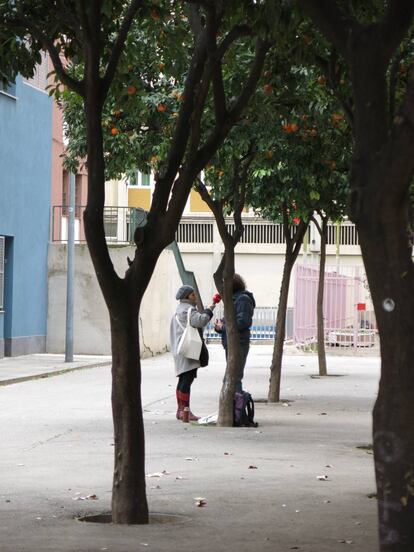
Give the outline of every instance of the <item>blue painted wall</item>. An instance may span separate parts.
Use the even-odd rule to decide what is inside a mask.
[[[52,116],[52,101],[45,92],[27,84],[18,77],[15,88],[15,99],[0,92],[0,234],[10,238],[6,239],[5,312],[0,314],[0,339],[9,339],[26,343],[30,349],[23,352],[38,352],[38,345],[45,342],[47,317],[47,256],[48,246],[51,178]]]

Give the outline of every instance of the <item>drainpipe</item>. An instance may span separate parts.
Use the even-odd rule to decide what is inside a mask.
[[[73,362],[73,319],[74,297],[74,234],[75,212],[75,175],[70,172],[69,179],[69,185],[70,191],[69,206],[67,250],[67,282],[66,305],[66,328],[65,351],[65,362]]]

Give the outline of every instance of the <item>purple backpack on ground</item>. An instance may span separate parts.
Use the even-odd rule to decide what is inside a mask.
[[[258,424],[254,420],[254,402],[250,393],[244,391],[235,393],[234,398],[233,427],[258,427]]]

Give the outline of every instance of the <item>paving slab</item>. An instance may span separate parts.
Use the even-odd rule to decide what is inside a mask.
[[[221,428],[184,424],[175,420],[175,380],[171,356],[167,354],[144,360],[142,389],[146,438],[147,493],[151,512],[165,515],[147,526],[120,526],[79,522],[78,515],[109,512],[112,486],[113,445],[110,397],[111,387],[109,366],[71,372],[55,377],[22,382],[0,388],[0,437],[2,445],[0,459],[0,549],[4,552],[96,552],[101,551],[126,552],[148,550],[160,552],[263,551],[335,552],[345,550],[372,552],[378,550],[375,500],[366,496],[375,491],[373,458],[369,450],[357,448],[371,443],[371,413],[379,381],[379,358],[328,357],[329,378],[316,378],[317,360],[314,356],[285,356],[282,383],[282,401],[277,404],[266,404],[271,346],[252,346],[247,365],[244,386],[255,397],[258,428]],[[212,345],[210,366],[202,369],[193,385],[192,408],[199,416],[216,412],[224,367],[224,353],[219,345]],[[178,516],[174,522],[159,523],[168,514]],[[197,507],[195,498],[205,498],[205,507]]]
[[[111,362],[111,356],[75,355],[73,362],[65,362],[65,355],[61,354],[33,354],[14,357],[5,357],[0,360],[0,385],[8,385],[24,381],[46,377],[80,369],[90,368],[100,366],[108,366]]]

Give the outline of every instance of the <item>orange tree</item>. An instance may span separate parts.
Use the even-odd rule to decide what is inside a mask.
[[[268,401],[278,401],[280,397],[280,381],[288,294],[292,270],[311,220],[315,221],[322,233],[321,264],[318,300],[318,315],[322,345],[324,336],[322,314],[326,232],[328,218],[339,220],[344,216],[350,148],[350,129],[335,96],[326,93],[326,89],[321,86],[319,68],[299,65],[303,57],[303,45],[298,39],[295,47],[290,41],[286,58],[282,56],[280,47],[269,55],[260,83],[260,87],[244,118],[235,126],[205,170],[203,182],[198,182],[197,189],[214,214],[226,250],[215,278],[218,289],[224,288],[224,309],[230,335],[225,383],[222,388],[219,412],[219,423],[225,426],[232,417],[231,402],[227,398],[232,396],[231,379],[236,374],[238,354],[237,328],[233,324],[232,279],[235,269],[234,253],[236,245],[243,235],[242,209],[246,206],[252,206],[260,216],[282,223],[286,243],[285,262],[279,300]],[[326,362],[323,347],[319,347],[320,374],[326,373]],[[225,214],[233,214],[235,225],[232,231],[225,223]],[[322,220],[321,227],[312,215],[318,212]]]
[[[278,2],[200,0],[186,1],[162,0],[107,0],[47,2],[43,0],[0,0],[1,32],[3,48],[1,62],[9,79],[17,69],[29,74],[33,69],[38,50],[48,49],[59,82],[79,96],[83,113],[86,160],[88,168],[88,198],[84,216],[86,238],[94,267],[110,316],[112,356],[112,405],[115,441],[112,504],[112,518],[115,523],[148,523],[148,509],[145,489],[144,450],[144,434],[141,399],[141,373],[138,331],[138,318],[141,301],[162,250],[172,241],[194,180],[215,152],[239,117],[255,90],[269,45],[265,22],[275,20]],[[169,39],[168,61],[159,60],[182,75],[182,96],[170,129],[170,139],[158,157],[155,189],[146,226],[135,234],[136,252],[123,277],[115,272],[106,243],[103,220],[106,169],[114,155],[123,155],[117,148],[128,138],[111,122],[110,133],[105,118],[117,117],[118,106],[122,98],[138,98],[138,112],[143,114],[139,83],[156,90],[155,82],[151,82],[154,66],[148,68],[145,55],[136,51],[145,50],[153,63],[164,38]],[[235,69],[234,81],[240,85],[228,96],[222,72],[229,61]],[[210,125],[204,122],[204,106],[208,100],[213,107],[214,117]],[[11,60],[19,47],[24,47],[21,66]],[[137,120],[138,136],[145,136],[147,129]],[[113,90],[115,94],[109,116],[106,105]],[[167,117],[168,109],[158,108],[156,117]],[[109,137],[115,147],[109,150],[104,137]],[[73,66],[65,67],[61,56],[65,56]],[[159,37],[154,45],[154,33]]]
[[[272,360],[268,399],[272,402],[280,400],[280,382],[288,295],[292,270],[311,220],[315,211],[322,217],[322,243],[324,244],[328,219],[339,220],[344,216],[348,185],[347,179],[351,149],[351,133],[342,107],[335,96],[327,93],[321,81],[318,66],[304,63],[303,48],[298,46],[301,55],[297,63],[288,63],[281,71],[281,62],[273,63],[271,56],[263,76],[262,89],[265,96],[262,125],[267,129],[261,153],[252,169],[252,179],[248,188],[248,201],[262,216],[283,224],[286,245],[285,260],[278,305],[275,340]],[[326,249],[322,246],[318,308],[320,322],[322,318],[324,261]],[[323,347],[320,347],[319,355],[320,373],[326,373],[326,363]],[[319,332],[319,343],[324,343],[322,326]]]
[[[413,483],[414,461],[414,415],[412,407],[414,396],[413,364],[414,276],[412,257],[412,224],[410,191],[414,170],[414,123],[413,100],[414,96],[413,51],[413,30],[414,4],[408,1],[368,2],[363,4],[355,2],[297,0],[346,66],[351,85],[351,103],[354,134],[354,150],[350,175],[350,217],[356,224],[380,336],[381,352],[381,380],[373,414],[373,435],[375,467],[378,495],[380,552],[407,552],[414,549],[414,502]]]

